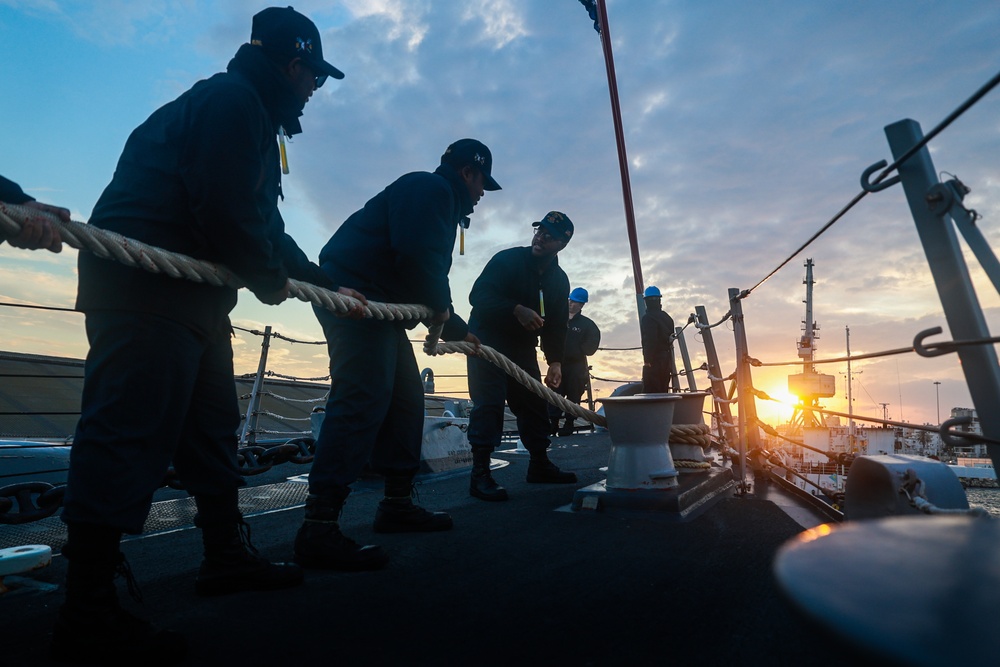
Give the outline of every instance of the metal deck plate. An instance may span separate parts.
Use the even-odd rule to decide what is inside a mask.
[[[308,491],[307,485],[296,480],[277,483],[239,488],[239,507],[244,516],[251,516],[287,508],[303,505]],[[54,551],[59,551],[66,542],[66,527],[57,514],[49,518],[21,525],[0,525],[0,548],[4,548],[28,544],[40,544],[52,547]],[[186,496],[182,498],[154,502],[141,536],[125,536],[130,539],[192,527],[196,510],[193,498]]]

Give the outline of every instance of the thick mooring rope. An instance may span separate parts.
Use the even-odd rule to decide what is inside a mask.
[[[201,260],[146,244],[112,232],[75,221],[66,222],[51,214],[32,208],[0,202],[0,230],[6,236],[13,236],[20,232],[22,221],[45,220],[57,226],[64,242],[74,248],[90,252],[102,258],[117,261],[125,265],[176,278],[184,278],[196,282],[239,289],[247,285],[225,266]],[[327,309],[342,316],[361,303],[352,297],[289,278],[290,294],[299,299]],[[364,316],[382,320],[427,319],[434,314],[428,307],[417,304],[387,304],[369,301]]]
[[[710,428],[707,424],[697,423],[699,424],[673,424],[669,436],[669,443],[698,445],[707,450],[711,447]]]
[[[117,261],[127,266],[196,282],[239,289],[246,284],[226,267],[155,247],[106,230],[75,221],[66,222],[49,213],[28,207],[0,202],[0,234],[13,237],[19,233],[25,221],[48,221],[58,228],[64,242],[74,248],[90,252],[102,258]],[[438,342],[443,325],[432,325],[429,330],[424,350],[429,355],[457,352],[481,356],[498,366],[535,394],[566,412],[600,426],[606,426],[605,417],[567,400],[540,383],[496,350],[484,345],[477,352],[473,344],[466,342]],[[340,315],[345,315],[361,303],[354,298],[304,282],[289,279],[290,295]],[[427,306],[416,304],[388,304],[369,301],[364,311],[366,317],[382,320],[428,320],[435,313]]]
[[[605,417],[597,413],[584,408],[557,394],[535,379],[505,356],[489,346],[481,345],[477,354],[473,343],[462,341],[460,342],[437,342],[433,345],[425,343],[424,352],[429,355],[458,352],[481,357],[496,365],[514,378],[533,393],[559,408],[564,412],[583,419],[596,425],[606,427],[607,423]]]

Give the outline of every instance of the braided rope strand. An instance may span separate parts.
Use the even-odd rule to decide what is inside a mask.
[[[31,220],[46,220],[57,226],[66,244],[79,250],[85,250],[105,259],[111,259],[131,267],[206,284],[240,289],[246,284],[226,267],[165,250],[77,221],[66,222],[51,214],[27,207],[0,202],[0,232],[12,236],[19,233],[24,222]],[[500,353],[486,346],[481,346],[478,355],[497,365],[532,392],[568,413],[600,426],[607,426],[604,417],[569,401],[544,386]],[[346,314],[359,303],[356,299],[305,282],[289,279],[290,295],[340,315]],[[416,304],[386,304],[369,301],[364,310],[365,316],[380,320],[429,320],[434,314],[430,308]],[[475,345],[467,342],[438,343],[442,325],[432,325],[429,330],[425,351],[429,355],[457,352],[476,355]]]

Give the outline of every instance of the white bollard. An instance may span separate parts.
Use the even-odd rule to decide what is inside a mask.
[[[606,486],[610,490],[658,490],[678,487],[678,472],[674,465],[668,441],[673,418],[675,403],[681,399],[677,394],[639,394],[632,396],[609,397],[598,399],[604,406],[612,445],[609,462]]]

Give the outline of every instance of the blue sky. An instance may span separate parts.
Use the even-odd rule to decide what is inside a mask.
[[[890,154],[882,127],[912,117],[928,131],[1000,70],[1000,9],[993,0],[861,2],[610,0],[608,4],[645,283],[661,287],[667,309],[680,324],[701,304],[714,322],[726,312],[729,287],[748,288],[759,281],[857,194],[862,170]],[[578,0],[347,0],[294,3],[320,26],[327,58],[347,74],[320,89],[306,108],[302,133],[290,146],[283,211],[289,231],[312,258],[343,219],[401,173],[434,168],[444,147],[456,138],[475,136],[491,146],[502,191],[487,194],[473,216],[464,256],[456,256],[451,278],[457,310],[468,315],[467,291],[489,257],[500,249],[529,242],[531,222],[555,208],[576,221],[578,235],[559,258],[574,285],[591,291],[586,313],[602,327],[605,347],[635,347],[639,337],[603,53],[590,20]],[[65,205],[85,221],[111,174],[128,133],[156,108],[220,69],[249,35],[250,16],[266,5],[234,1],[0,1],[0,65],[4,94],[0,117],[5,136],[0,170],[40,200]],[[803,261],[815,261],[815,318],[821,325],[820,358],[843,355],[848,325],[854,354],[908,346],[918,330],[946,324],[900,187],[868,198],[744,302],[751,355],[765,361],[792,360],[804,313]],[[884,402],[892,419],[936,422],[935,381],[939,381],[943,417],[951,406],[971,406],[956,356],[927,360],[912,355],[856,364],[855,412],[881,415]],[[957,175],[973,189],[966,202],[984,216],[979,227],[993,241],[1000,212],[1000,92],[993,92],[968,112],[931,145],[936,168]],[[75,290],[75,250],[57,255],[0,247],[0,302],[71,306]],[[87,351],[80,316],[0,307],[5,349],[80,357]],[[316,340],[322,335],[306,304],[265,307],[244,293],[232,318],[239,327],[274,329],[295,339]],[[275,345],[269,367],[279,373],[311,377],[324,373],[325,354],[319,346]],[[592,360],[596,376],[636,379],[640,360],[635,352],[601,352]],[[239,371],[254,370],[260,340],[244,336],[236,341]],[[780,394],[791,368],[755,372],[755,383],[770,394]],[[998,295],[974,269],[982,303],[996,331]],[[734,358],[730,324],[713,336],[729,371]],[[461,358],[420,360],[440,374],[464,372]],[[837,376],[838,396],[824,403],[846,411],[843,366],[821,369]],[[689,328],[686,339],[696,366],[703,359],[703,346]],[[597,383],[605,396],[614,385]]]

